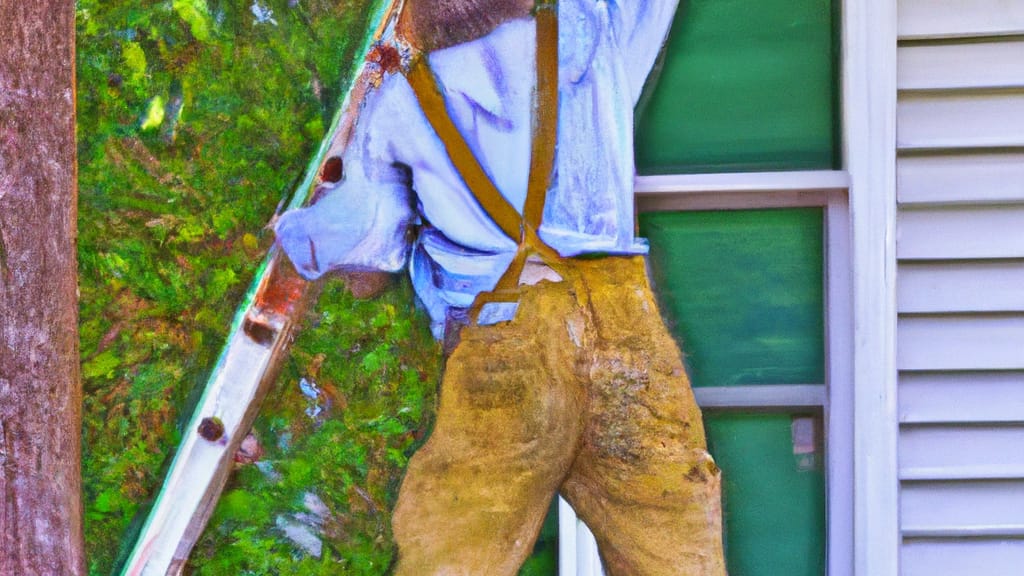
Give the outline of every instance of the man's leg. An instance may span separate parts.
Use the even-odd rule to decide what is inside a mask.
[[[723,576],[725,572],[721,536],[720,473],[706,450],[703,425],[676,345],[664,327],[648,285],[642,259],[618,259],[584,264],[596,330],[594,353],[590,370],[590,403],[582,449],[561,491],[594,532],[609,576]]]
[[[567,473],[580,444],[584,396],[579,373],[586,365],[567,325],[582,322],[582,314],[564,285],[541,284],[526,290],[514,321],[486,327],[467,327],[446,366],[436,427],[427,443],[412,457],[393,517],[394,534],[399,547],[398,576],[461,575],[474,576],[514,575],[531,551],[551,499]]]

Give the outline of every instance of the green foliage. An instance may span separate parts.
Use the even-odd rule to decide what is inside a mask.
[[[329,122],[367,27],[365,0],[304,0],[291,7],[287,0],[260,1],[275,13],[275,23],[257,23],[247,4],[222,0],[173,0],[146,3],[135,0],[77,0],[78,93],[80,331],[85,395],[83,403],[83,486],[90,574],[109,575],[138,528],[140,506],[155,495],[188,411],[219,352],[235,309],[271,239],[263,229],[281,199],[293,190]]]
[[[254,429],[267,451],[260,469],[248,466],[234,476],[192,558],[190,567],[196,575],[259,574],[383,574],[392,561],[394,547],[390,532],[390,514],[407,460],[426,435],[434,407],[441,362],[439,348],[430,335],[426,319],[413,308],[414,296],[406,281],[373,301],[354,300],[338,281],[327,284],[316,309],[294,344],[291,361],[265,402]],[[330,511],[321,523],[325,550],[319,560],[302,553],[281,536],[280,523],[296,515],[309,514],[303,502],[309,492],[315,494]]]
[[[209,11],[207,4],[205,0],[173,0],[172,4],[175,12],[187,23],[194,38],[203,43],[210,41],[210,31],[211,25]]]
[[[122,44],[122,55],[128,74],[127,81],[133,86],[140,86],[145,80],[147,69],[147,60],[144,52],[138,43],[127,41]]]
[[[143,118],[140,128],[143,131],[149,130],[157,128],[163,123],[165,116],[165,112],[164,107],[165,103],[162,96],[157,95],[150,100]]]
[[[552,502],[532,554],[524,563],[519,572],[518,576],[550,576],[558,573],[558,533],[559,529],[557,512],[558,508],[558,501],[556,497]]]
[[[277,22],[257,23],[248,3],[223,0],[77,0],[78,90],[80,337],[83,360],[83,487],[86,541],[90,575],[110,575],[125,558],[166,471],[193,404],[223,344],[233,314],[272,238],[264,229],[280,200],[292,191],[330,121],[358,47],[367,30],[368,0],[300,0],[259,0]],[[329,283],[293,348],[291,359],[264,404],[254,429],[266,452],[260,464],[237,469],[186,571],[193,574],[246,575],[385,574],[394,554],[389,521],[402,474],[413,451],[427,436],[435,405],[441,355],[404,279],[378,300],[354,301],[337,282]],[[285,538],[278,521],[305,514],[307,494],[315,494],[328,510],[321,521],[322,556],[314,559]],[[551,568],[552,553],[547,538],[538,547],[548,558],[530,560],[523,573]],[[301,379],[315,386],[315,398],[302,394]]]

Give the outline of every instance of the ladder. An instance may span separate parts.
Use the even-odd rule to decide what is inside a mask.
[[[236,312],[224,347],[203,391],[158,495],[122,572],[126,576],[163,576],[180,574],[213,511],[232,469],[234,455],[254,422],[262,401],[279,372],[301,315],[318,297],[318,285],[301,278],[276,245],[258,267],[255,278]],[[366,95],[379,85],[383,74],[382,66],[365,57],[359,64],[354,80],[333,120],[329,134],[321,144],[287,208],[296,208],[305,204],[316,184],[334,175],[325,175],[342,155],[349,141]],[[371,21],[375,23],[374,32],[367,38],[363,53],[369,54],[371,48],[392,41],[403,0],[386,0],[378,5]]]

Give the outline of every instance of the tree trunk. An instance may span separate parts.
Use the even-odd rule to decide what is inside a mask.
[[[82,536],[80,460],[81,394],[78,353],[75,237],[77,212],[76,205],[74,54],[74,3],[70,0],[0,0],[0,575],[79,575],[85,572]]]

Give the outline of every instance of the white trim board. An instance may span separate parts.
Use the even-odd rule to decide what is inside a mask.
[[[758,385],[695,387],[693,390],[697,404],[702,409],[757,409],[820,408],[826,404],[826,387],[822,384],[808,384],[806,385]]]
[[[604,576],[604,572],[600,561],[596,539],[584,522],[577,517],[572,507],[562,497],[558,495],[559,539],[559,576]]]
[[[842,0],[842,45],[843,159],[850,176],[850,205],[852,281],[853,418],[854,430],[852,564],[854,576],[898,576],[900,552],[900,488],[897,463],[898,431],[896,350],[896,209],[897,3],[890,0]],[[837,576],[843,569],[843,559],[830,559],[830,576]]]
[[[849,186],[849,175],[844,171],[830,171],[699,174],[657,176],[640,176],[635,179],[635,194],[638,212],[697,210],[730,210],[811,207],[828,205],[836,194],[844,195]]]
[[[758,385],[694,388],[697,403],[704,409],[727,410],[789,410],[805,408],[823,411],[827,428],[828,457],[827,502],[829,535],[827,550],[830,576],[851,576],[853,545],[848,536],[853,530],[853,504],[852,345],[850,254],[850,214],[847,193],[843,187],[848,181],[846,172],[824,172],[809,178],[782,176],[777,182],[785,180],[808,190],[823,190],[812,204],[791,204],[781,192],[765,191],[776,185],[752,186],[756,190],[744,190],[738,187],[749,175],[725,175],[704,185],[694,181],[695,176],[660,177],[662,198],[680,200],[690,209],[689,200],[716,186],[730,189],[729,194],[710,193],[710,198],[725,196],[747,199],[761,207],[767,197],[776,198],[779,208],[812,205],[824,208],[826,220],[826,299],[828,303],[826,322],[828,352],[826,372],[828,384],[792,384]],[[560,504],[560,576],[601,576],[594,536],[563,500]],[[648,180],[641,184],[649,191],[656,187]]]
[[[670,194],[706,193],[711,192],[722,194],[774,191],[811,191],[846,190],[849,186],[849,177],[845,171],[837,170],[821,170],[817,171],[798,171],[726,173],[639,176],[634,179],[635,193],[639,196]]]
[[[854,531],[854,433],[853,342],[850,211],[848,194],[836,194],[826,209],[825,293],[826,365],[827,400],[824,413],[825,434],[827,514],[827,541],[828,575],[833,576],[852,576],[854,544],[850,536]]]

